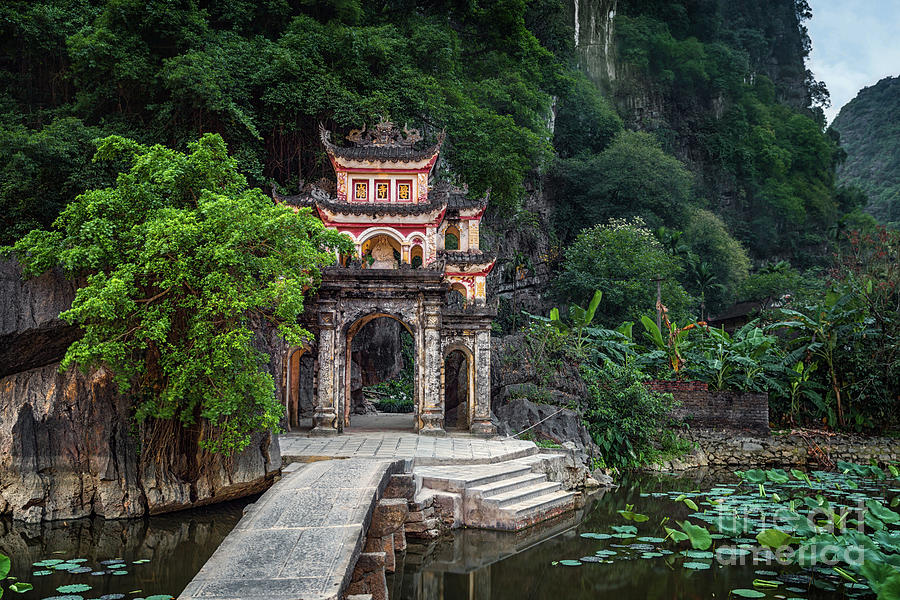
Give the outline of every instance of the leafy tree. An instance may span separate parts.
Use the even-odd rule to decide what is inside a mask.
[[[740,243],[731,236],[722,220],[708,210],[697,210],[692,214],[689,222],[684,231],[683,239],[690,248],[692,254],[690,276],[686,287],[696,295],[703,298],[708,310],[716,311],[731,302],[741,284],[747,279],[750,265],[750,261],[746,251]]]
[[[103,165],[90,161],[96,149],[92,141],[100,134],[98,129],[86,126],[79,119],[68,117],[55,120],[38,130],[33,130],[20,124],[10,123],[0,129],[0,210],[3,225],[0,244],[12,242],[32,229],[49,226],[69,200],[75,197],[88,186],[100,186],[113,181],[113,176]]]
[[[656,139],[647,133],[621,131],[602,153],[558,161],[554,172],[553,185],[558,203],[557,220],[563,239],[571,239],[581,228],[603,222],[609,219],[639,217],[653,228],[661,226],[680,228],[686,224],[692,209],[697,203],[693,196],[693,178],[681,162],[664,152]]]
[[[555,281],[555,288],[559,296],[567,302],[585,305],[590,301],[596,290],[602,291],[604,301],[598,305],[596,314],[598,321],[608,326],[615,325],[641,314],[655,312],[656,298],[656,279],[662,277],[662,302],[674,316],[684,315],[692,299],[678,281],[683,271],[679,260],[667,254],[651,232],[639,218],[631,221],[616,220],[584,230],[565,252],[561,273]]]
[[[603,151],[622,129],[622,122],[620,117],[601,94],[595,85],[582,75],[577,77],[571,93],[560,99],[554,131],[554,146],[561,157],[566,158],[582,154],[595,154]]]
[[[106,366],[114,373],[120,390],[134,396],[137,419],[173,421],[188,427],[207,419],[216,432],[198,441],[207,450],[226,452],[246,448],[252,433],[277,427],[282,408],[274,395],[274,381],[265,368],[268,357],[254,347],[252,323],[270,322],[289,343],[299,345],[310,336],[296,321],[304,306],[304,294],[318,284],[320,267],[334,261],[334,251],[352,252],[349,239],[326,227],[307,210],[296,212],[249,188],[220,136],[209,134],[190,144],[188,154],[157,145],[150,147],[114,135],[99,142],[97,160],[128,160],[131,169],[119,175],[114,186],[85,192],[67,206],[50,230],[32,230],[12,248],[30,276],[58,265],[71,274],[87,274],[87,283],[79,289],[71,308],[60,316],[84,329],[84,336],[70,346],[60,368],[76,364],[83,368]],[[163,446],[172,440],[157,440]]]

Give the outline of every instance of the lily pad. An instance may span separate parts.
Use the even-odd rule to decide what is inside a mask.
[[[582,564],[579,560],[575,560],[568,559],[559,561],[559,564],[566,566],[578,566]]]
[[[85,584],[70,584],[68,585],[64,585],[56,588],[56,591],[65,594],[72,593],[76,593],[83,592],[91,590],[93,586]]]
[[[40,567],[44,567],[51,566],[65,562],[60,559],[46,559],[37,562],[33,562],[33,566]]]
[[[687,569],[696,570],[705,570],[711,568],[711,563],[708,563],[692,561],[693,562],[685,562],[682,566]]]
[[[742,597],[747,598],[761,598],[765,597],[765,594],[756,590],[739,588],[731,591],[731,594]]]

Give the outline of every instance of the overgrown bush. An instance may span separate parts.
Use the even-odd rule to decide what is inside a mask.
[[[655,279],[662,277],[662,302],[676,318],[685,314],[692,300],[679,281],[683,268],[680,260],[667,252],[641,219],[625,220],[615,219],[583,231],[566,251],[561,272],[555,283],[558,295],[565,301],[585,305],[597,290],[602,290],[604,298],[597,311],[597,320],[607,326],[614,326],[635,316],[654,311],[657,297]]]
[[[609,466],[628,467],[652,463],[687,450],[689,445],[677,436],[677,421],[671,414],[678,405],[671,394],[652,392],[642,383],[650,378],[633,367],[625,367],[610,363],[600,366],[584,363],[581,367],[581,374],[588,386],[589,394],[583,416],[586,425],[594,440],[602,450],[604,460]]]

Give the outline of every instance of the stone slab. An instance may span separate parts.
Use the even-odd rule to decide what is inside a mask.
[[[348,459],[309,463],[286,475],[245,512],[244,516],[182,593],[178,600],[254,600],[268,598],[299,600],[338,600],[348,584],[353,567],[362,550],[365,532],[370,522],[375,502],[393,474],[404,465],[403,461],[363,459]]]
[[[468,434],[453,433],[443,438],[424,436],[411,432],[388,431],[384,432],[358,432],[344,433],[330,438],[312,437],[305,433],[287,433],[279,436],[282,458],[285,463],[302,462],[324,458],[354,458],[403,459],[409,461],[411,467],[468,464],[491,464],[538,454],[539,450],[532,441],[500,438],[486,439]]]

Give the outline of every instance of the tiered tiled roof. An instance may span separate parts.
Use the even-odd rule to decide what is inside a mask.
[[[361,215],[393,215],[397,216],[408,215],[419,215],[443,210],[446,206],[446,202],[431,200],[419,203],[361,203],[340,201],[318,188],[312,188],[312,190],[293,195],[280,195],[273,189],[272,194],[276,202],[283,203],[291,206],[308,207],[318,207],[334,213]]]

